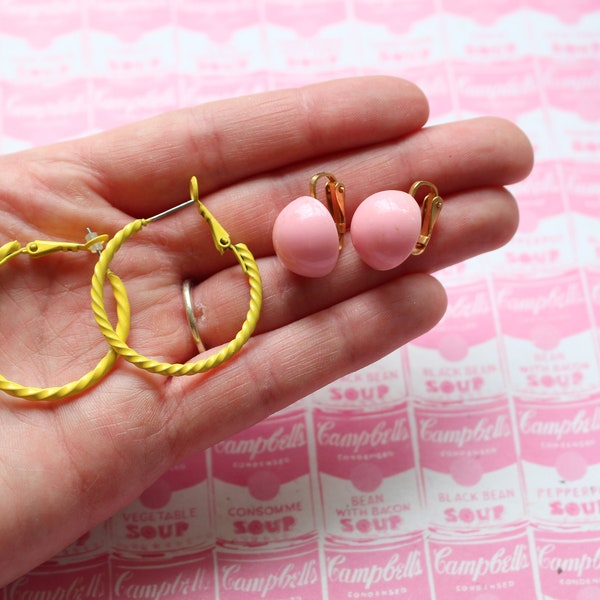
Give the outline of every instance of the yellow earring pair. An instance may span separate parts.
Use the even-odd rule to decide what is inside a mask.
[[[19,398],[42,401],[58,400],[80,393],[98,383],[113,367],[119,355],[141,369],[167,376],[191,375],[209,370],[223,363],[239,351],[254,332],[260,313],[262,302],[262,284],[256,261],[247,246],[241,243],[233,244],[228,233],[214,217],[199,199],[197,178],[193,177],[190,182],[190,200],[151,218],[134,220],[114,235],[102,249],[109,236],[96,234],[88,230],[85,244],[39,240],[31,242],[23,247],[16,240],[0,247],[0,267],[20,254],[39,257],[59,251],[74,251],[87,250],[99,253],[99,259],[95,267],[91,285],[92,307],[95,320],[111,348],[92,370],[77,380],[64,385],[45,388],[28,387],[9,380],[0,374],[0,390]],[[200,361],[181,364],[166,363],[147,358],[130,348],[126,342],[130,327],[130,307],[125,287],[121,279],[110,270],[110,263],[123,243],[149,224],[190,204],[195,204],[204,220],[208,223],[216,249],[222,254],[228,250],[232,251],[249,280],[250,290],[250,306],[241,329],[231,341],[218,352]],[[110,284],[116,301],[117,324],[114,328],[108,317],[103,296],[104,284],[107,279]],[[186,303],[186,311],[194,339],[199,339],[194,318]]]

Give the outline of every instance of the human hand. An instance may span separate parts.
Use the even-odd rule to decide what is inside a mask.
[[[169,378],[146,373],[121,359],[101,383],[73,399],[52,403],[32,403],[2,394],[0,452],[0,586],[47,559],[82,534],[129,503],[173,464],[256,422],[343,375],[369,364],[431,328],[445,312],[445,294],[428,273],[500,246],[513,236],[517,222],[516,204],[503,186],[526,177],[532,164],[531,146],[519,129],[505,121],[489,117],[423,129],[428,113],[426,98],[412,84],[391,78],[359,78],[213,103],[168,114],[96,136],[0,157],[0,245],[16,238],[23,244],[34,239],[82,241],[87,227],[111,235],[136,217],[149,217],[187,199],[189,176],[198,175],[202,200],[229,232],[234,242],[245,242],[257,258],[264,286],[263,310],[256,332],[240,353],[214,371],[190,377]],[[233,257],[217,254],[206,224],[192,206],[147,227],[124,245],[110,266],[126,285],[132,309],[132,329],[127,343],[144,355],[170,362],[194,361],[198,353],[188,329],[181,293],[183,279],[201,281],[192,291],[201,337],[207,349],[228,342],[238,331],[248,307],[248,282]],[[349,216],[365,196],[382,189],[407,190],[415,179],[426,179],[436,184],[446,202],[427,252],[392,271],[376,272],[363,265],[348,241],[331,276],[316,280],[303,279],[286,271],[273,254],[270,232],[279,209],[305,192],[311,175],[324,169],[346,184]],[[97,363],[108,348],[94,321],[90,307],[90,284],[95,258],[89,253],[58,253],[42,258],[16,257],[0,269],[2,347],[0,351],[1,375],[27,385],[46,387],[77,379]]]

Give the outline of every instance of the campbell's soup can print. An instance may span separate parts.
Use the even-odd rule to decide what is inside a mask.
[[[171,75],[160,75],[141,77],[131,77],[126,74],[120,77],[108,76],[96,76],[92,82],[91,99],[93,110],[92,126],[98,129],[106,129],[141,120],[170,110],[174,110],[177,106],[177,79]]]
[[[406,34],[413,25],[429,18],[435,13],[434,0],[399,2],[390,2],[386,0],[354,0],[353,5],[355,18],[361,23],[361,33],[368,35],[371,30],[364,25],[372,24],[385,26],[393,36],[388,36],[393,40],[403,39],[401,34]],[[382,36],[381,27],[373,28],[373,37],[378,34],[380,40]],[[426,40],[431,44],[433,40]]]
[[[0,6],[0,33],[6,34],[5,39],[9,40],[11,36],[17,37],[21,40],[26,40],[33,48],[46,50],[57,38],[71,34],[79,33],[82,26],[82,9],[80,3],[76,0],[63,0],[52,2],[45,0],[25,0],[21,2],[3,2]]]
[[[528,0],[528,4],[529,8],[536,11],[542,16],[551,17],[548,22],[555,33],[557,30],[555,19],[558,19],[561,23],[569,26],[577,23],[584,16],[596,7],[595,0],[584,0],[577,2],[560,2],[558,3],[553,0]],[[563,32],[559,28],[557,32]]]
[[[520,525],[509,528],[502,528],[496,532],[483,535],[450,535],[437,537],[433,532],[428,540],[428,546],[436,600],[521,600],[538,598],[533,566],[534,562],[525,525]]]
[[[114,600],[148,599],[153,600],[211,600],[216,599],[215,572],[215,563],[213,550],[206,550],[198,553],[191,553],[184,556],[167,558],[147,558],[140,560],[113,557],[111,564],[111,588],[112,596],[104,596],[104,598],[110,597]]]
[[[584,273],[587,284],[590,299],[590,303],[599,347],[600,347],[600,271],[593,271],[589,270]]]
[[[432,597],[426,561],[426,555],[422,532],[416,532],[389,543],[355,544],[344,544],[326,543],[324,547],[327,584],[330,598],[405,598],[409,600],[428,600]]]
[[[219,600],[315,600],[323,597],[323,585],[317,543],[313,541],[293,548],[286,546],[275,551],[263,550],[246,551],[220,550],[217,553],[217,571],[219,595]]]
[[[296,37],[310,38],[314,43],[313,37],[322,29],[347,20],[347,13],[346,4],[341,0],[305,0],[301,3],[291,2],[287,0],[265,0],[263,7],[266,22],[270,31],[271,29],[276,40],[286,31],[285,39],[289,38],[289,30],[293,31]],[[279,35],[275,36],[280,28]]]
[[[566,208],[558,161],[541,161],[536,163],[533,170],[527,178],[513,187],[512,191],[519,201],[519,227],[514,237],[509,244],[493,254],[498,260],[496,269],[508,273],[522,272],[526,277],[533,271],[550,276],[557,272],[570,269],[575,262],[570,221],[566,217]]]
[[[571,211],[570,215],[574,231],[571,245],[575,247],[579,263],[587,269],[597,269],[600,259],[600,162],[583,163],[574,161],[562,161],[562,166],[565,191]]]
[[[495,61],[492,65],[487,61],[453,61],[452,70],[456,83],[457,100],[464,117],[485,114],[493,114],[506,117],[516,122],[522,117],[538,109],[541,102],[540,91],[533,62],[527,58],[517,59],[513,58],[508,61]],[[507,44],[512,43],[508,37],[504,39]],[[497,0],[498,4],[506,4],[501,0]],[[469,2],[473,8],[477,3]]]
[[[108,555],[102,555],[90,560],[60,565],[53,563],[46,563],[24,575],[4,588],[4,596],[0,595],[3,599],[12,600],[53,599],[57,598],[84,600],[104,600],[111,597]]]
[[[595,355],[594,336],[581,277],[579,271],[571,271],[557,276],[539,279],[499,279],[495,281],[497,307],[505,353],[509,358],[507,366],[513,389],[518,393],[569,398],[600,388],[600,374]]]
[[[78,561],[85,561],[100,555],[106,555],[110,546],[110,542],[108,522],[104,522],[82,535],[51,559],[47,564],[54,563],[62,563]]]
[[[276,415],[242,432],[215,445],[211,450],[215,504],[217,540],[222,544],[260,545],[269,543],[298,541],[314,535],[316,530],[313,506],[305,414],[301,411],[284,411],[280,416]]]
[[[569,528],[546,529],[541,527],[534,528],[535,552],[543,600],[597,600],[600,596],[600,531],[596,528],[590,528],[586,526],[585,529]]]
[[[174,466],[150,487],[135,501],[111,519],[112,546],[115,552],[124,555],[161,555],[180,554],[201,549],[212,543],[213,537],[208,487],[206,457],[205,453],[199,453]]]
[[[194,33],[197,39],[199,34],[208,36],[216,42],[225,43],[239,30],[246,30],[254,25],[258,26],[261,20],[260,5],[253,0],[227,0],[219,2],[199,2],[195,0],[179,0],[176,5],[176,21],[179,26]],[[216,58],[210,57],[213,62]]]
[[[57,140],[80,135],[88,131],[90,126],[87,107],[88,101],[88,85],[83,76],[62,81],[49,74],[43,81],[25,79],[18,83],[8,82],[4,84],[3,97],[4,118],[3,123],[4,134],[18,141],[33,145],[39,145],[51,143]]]
[[[406,398],[406,386],[403,371],[402,349],[398,349],[376,362],[360,370],[343,377],[315,392],[311,397],[312,402],[317,406],[327,409],[369,409],[384,408],[399,403]]]
[[[444,4],[444,10],[457,22],[464,26],[465,22],[465,18],[486,28],[494,23],[499,19],[506,16],[513,5],[509,4],[502,0],[492,0],[484,4],[471,0],[446,0]]]
[[[419,452],[419,460],[429,518],[432,523],[450,528],[477,530],[498,526],[524,518],[524,510],[513,428],[507,398],[501,397],[485,404],[470,407],[445,405],[444,407],[416,404],[415,412]]]
[[[548,521],[555,524],[600,523],[600,395],[596,395],[574,402],[544,402],[539,400],[515,399],[521,454],[521,462],[528,501],[527,505],[530,517],[540,521]]]
[[[544,91],[548,106],[549,114],[558,119],[564,118],[564,121],[575,123],[581,127],[589,126],[600,118],[600,90],[597,82],[600,75],[600,65],[598,60],[579,56],[577,60],[566,60],[554,57],[539,56],[537,61],[541,83]]]
[[[171,23],[171,12],[169,0],[154,0],[146,5],[145,10],[140,10],[138,0],[88,0],[88,11],[91,30],[95,32],[105,32],[106,36],[115,37],[124,42],[134,42],[150,31],[162,29]]]
[[[418,529],[421,510],[407,408],[405,407],[384,411],[367,412],[363,411],[330,411],[315,410],[313,414],[314,435],[317,448],[317,465],[319,476],[325,532],[334,539],[347,540],[373,540],[398,536]]]
[[[491,298],[486,281],[478,281],[468,284],[447,286],[448,308],[445,315],[435,329],[408,344],[409,386],[411,393],[419,397],[435,400],[468,401],[495,396],[503,392],[506,386],[502,370]]]

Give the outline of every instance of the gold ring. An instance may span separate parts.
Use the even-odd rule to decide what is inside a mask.
[[[191,294],[191,280],[188,279],[183,282],[182,289],[185,310],[187,319],[191,332],[193,338],[200,352],[206,351],[199,333],[198,326],[193,306]]]

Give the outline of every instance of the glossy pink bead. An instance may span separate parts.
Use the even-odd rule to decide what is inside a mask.
[[[411,253],[419,237],[421,225],[421,215],[419,206],[412,196],[405,192],[394,190],[386,190],[372,195],[365,199],[356,210],[352,219],[351,228],[351,235],[354,247],[363,261],[375,270],[387,270],[392,269],[401,264]]]
[[[277,217],[273,230],[273,245],[280,260],[291,272],[307,277],[322,277],[330,273],[337,263],[339,252],[338,232],[334,221],[326,206],[311,196],[303,196],[295,200],[286,206]]]

